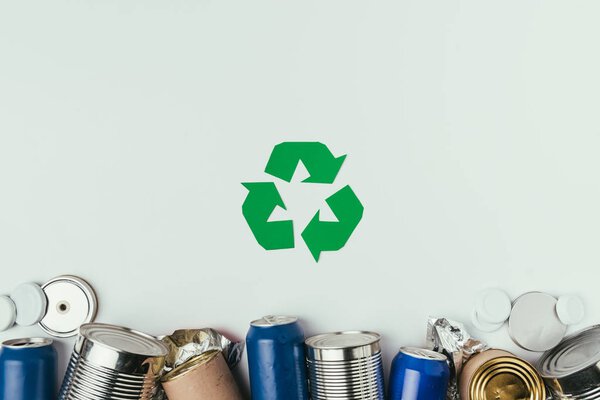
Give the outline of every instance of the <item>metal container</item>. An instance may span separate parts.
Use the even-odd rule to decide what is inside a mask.
[[[379,345],[380,335],[372,332],[358,331],[348,331],[317,335],[306,340],[307,352],[307,361],[311,395],[313,400],[328,399],[367,400],[384,400],[384,382],[381,350]]]
[[[390,400],[445,400],[449,381],[450,373],[447,357],[440,353],[428,350],[410,347],[402,347],[392,363],[388,396]]]
[[[582,330],[566,337],[557,347],[543,354],[538,363],[538,369],[553,395],[559,399],[600,399],[600,324]]]
[[[55,400],[57,391],[57,355],[50,339],[38,338],[26,338],[4,341],[0,347],[0,400]]]
[[[304,333],[296,317],[280,316],[268,316],[252,322],[246,340],[252,400],[308,400],[308,393],[306,371],[304,341]]]
[[[167,347],[161,342],[151,336],[125,328],[104,324],[86,324],[81,326],[80,330],[62,386],[58,400],[150,400],[154,393],[164,364],[164,359],[168,351]]]
[[[163,376],[161,380],[163,388],[169,400],[242,400],[243,398],[221,351],[208,351],[194,358],[179,366]]]
[[[461,400],[495,400],[499,399],[514,400],[546,400],[546,389],[542,379],[532,365],[525,361],[518,358],[507,351],[491,349],[478,354],[471,358],[463,367],[459,381]]]

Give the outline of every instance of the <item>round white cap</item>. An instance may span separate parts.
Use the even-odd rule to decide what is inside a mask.
[[[488,333],[496,331],[500,329],[504,324],[503,322],[499,323],[492,323],[486,322],[481,320],[477,312],[474,308],[471,314],[471,321],[474,327],[478,330],[482,332],[486,332]]]
[[[505,322],[509,318],[512,306],[510,297],[503,291],[498,289],[486,289],[478,294],[476,299],[475,308],[480,322],[486,322],[492,324],[496,324]]]
[[[11,298],[15,304],[17,311],[16,324],[23,326],[28,326],[36,324],[43,318],[46,312],[47,304],[47,299],[45,294],[39,285],[30,282],[19,285],[10,295]]]
[[[585,310],[584,305],[582,301],[578,296],[572,295],[564,295],[560,296],[556,305],[556,311],[559,318],[563,324],[568,325],[578,324],[584,319],[585,315]]]
[[[14,302],[7,296],[0,296],[0,332],[5,331],[13,326],[16,318],[16,308]]]

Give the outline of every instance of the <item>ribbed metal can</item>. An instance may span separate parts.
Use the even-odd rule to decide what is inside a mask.
[[[307,353],[307,362],[310,392],[313,400],[330,399],[363,400],[384,400],[384,392],[383,363],[380,345],[380,335],[376,333],[363,331],[345,331],[318,335],[306,339]]]
[[[596,325],[577,332],[565,338],[559,345],[543,354],[538,363],[538,369],[555,399],[594,400],[600,399],[600,325]]]
[[[76,342],[59,395],[59,400],[149,400],[154,395],[168,349],[163,343],[149,335],[121,327],[104,324],[85,324],[80,329],[80,333]]]

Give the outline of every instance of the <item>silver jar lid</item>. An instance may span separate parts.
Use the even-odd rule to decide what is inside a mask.
[[[78,277],[66,275],[54,278],[41,287],[47,299],[47,307],[45,315],[39,323],[39,326],[50,335],[56,337],[68,337],[77,335],[80,325],[91,322],[95,319],[98,308],[98,303],[96,295],[92,287],[84,280]]]
[[[372,356],[380,352],[380,346],[379,342],[382,337],[378,334],[373,332],[363,331],[344,331],[317,335],[309,338],[305,341],[309,360],[336,361],[348,361]]]
[[[80,329],[80,334],[75,345],[75,352],[83,359],[95,365],[123,373],[136,374],[147,374],[150,370],[154,374],[158,374],[164,364],[164,360],[168,352],[166,345],[150,335],[122,327],[106,324],[95,323],[82,325]]]

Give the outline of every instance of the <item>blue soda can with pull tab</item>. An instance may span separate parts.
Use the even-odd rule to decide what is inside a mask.
[[[0,346],[0,400],[56,400],[57,394],[57,354],[51,339],[39,338],[25,338],[5,341]]]
[[[390,375],[389,400],[445,400],[450,374],[447,357],[443,354],[428,350],[410,347],[403,347],[393,360]]]
[[[297,317],[281,316],[267,316],[252,322],[246,338],[246,342],[252,400],[308,400],[308,394],[304,340],[305,336]]]

